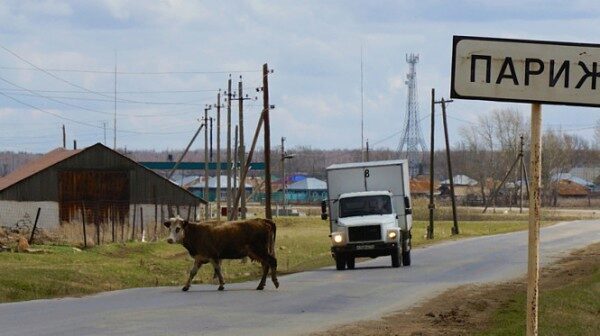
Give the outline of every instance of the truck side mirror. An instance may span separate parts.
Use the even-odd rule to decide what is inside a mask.
[[[327,201],[325,200],[324,199],[321,203],[321,218],[322,220],[326,220],[328,219],[327,208]]]
[[[407,196],[404,197],[405,213],[407,215],[409,215],[413,213],[410,203],[410,198]]]

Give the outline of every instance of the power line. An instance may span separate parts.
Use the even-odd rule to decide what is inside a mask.
[[[66,117],[60,115],[60,114],[43,109],[23,101],[6,94],[4,92],[0,92],[0,95],[4,96],[18,103],[36,110],[46,114],[52,115],[60,119],[73,122],[74,123],[86,126],[100,129],[104,129],[103,126],[96,125]],[[187,132],[148,132],[129,130],[120,130],[119,132],[127,133],[142,134],[187,134]]]
[[[117,75],[165,75],[188,74],[220,74],[243,73],[255,73],[262,72],[259,70],[230,70],[208,71],[199,71],[190,70],[186,71],[158,71],[154,72],[148,71],[117,71]],[[26,61],[15,53],[0,45],[0,47],[33,67],[29,68],[25,67],[16,67],[0,66],[0,69],[7,70],[43,71],[42,72],[48,71],[59,72],[82,73],[109,74],[114,76],[115,71],[103,70],[75,69],[53,68],[42,69]]]

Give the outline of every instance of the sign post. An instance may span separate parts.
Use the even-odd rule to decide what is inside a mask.
[[[598,64],[600,57],[600,45],[576,43],[506,39],[478,37],[454,36],[453,44],[451,91],[451,98],[531,103],[531,153],[530,170],[532,177],[530,181],[529,214],[528,265],[526,336],[538,335],[539,259],[539,235],[541,204],[541,148],[542,144],[541,123],[541,104],[552,104],[600,107],[600,95],[597,90],[600,71]]]

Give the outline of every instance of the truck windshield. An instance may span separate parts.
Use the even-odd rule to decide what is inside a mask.
[[[389,196],[383,195],[377,195],[375,196],[363,196],[343,198],[340,201],[340,217],[362,216],[369,215],[375,215],[390,214],[392,213],[391,200]]]

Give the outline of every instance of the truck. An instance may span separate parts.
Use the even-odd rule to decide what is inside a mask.
[[[408,169],[408,160],[388,160],[380,161],[334,164],[326,168],[327,178],[328,200],[324,200],[321,205],[321,219],[330,221],[331,255],[335,260],[337,270],[354,269],[356,257],[370,257],[391,256],[391,267],[410,266],[412,215]]]

